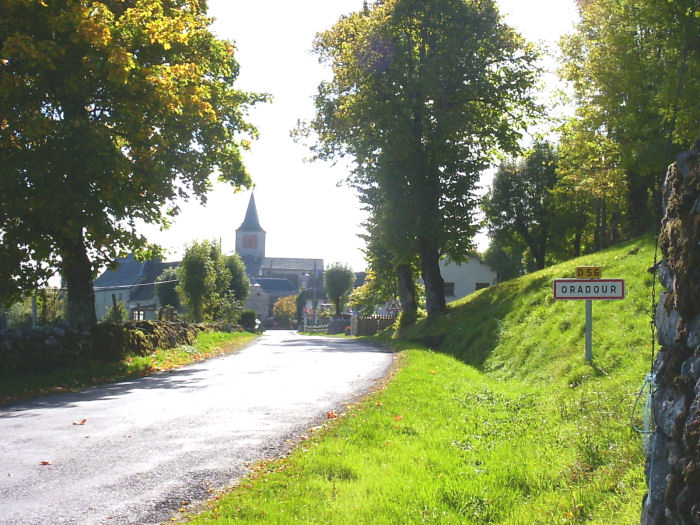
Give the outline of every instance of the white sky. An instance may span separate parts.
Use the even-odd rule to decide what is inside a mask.
[[[348,169],[319,162],[309,163],[303,161],[310,154],[304,146],[293,143],[289,133],[299,119],[310,119],[313,114],[312,98],[321,79],[329,75],[309,52],[315,34],[328,28],[342,15],[361,8],[363,0],[208,0],[210,14],[216,18],[213,29],[218,36],[235,42],[241,71],[237,86],[243,90],[271,93],[274,102],[253,108],[248,119],[259,128],[260,137],[245,155],[245,162],[255,184],[255,197],[261,225],[266,231],[266,256],[322,258],[326,263],[341,262],[351,265],[356,272],[364,269],[363,242],[358,237],[364,216],[353,190],[336,184],[346,177]],[[166,248],[170,260],[180,259],[185,244],[194,240],[221,239],[224,253],[233,253],[235,244],[235,230],[243,220],[250,192],[234,193],[230,186],[217,184],[204,207],[195,201],[182,205],[182,211],[168,231],[160,232],[151,226],[142,229],[150,239]],[[576,15],[575,0],[496,0],[506,22],[515,27],[529,40],[548,44],[553,48],[560,34],[569,32]],[[482,251],[487,245],[483,237],[478,240]]]

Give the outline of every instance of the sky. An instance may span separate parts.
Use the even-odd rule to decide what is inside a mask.
[[[309,52],[315,34],[332,26],[340,16],[362,8],[362,0],[209,0],[209,14],[215,18],[212,29],[217,36],[234,42],[241,71],[236,86],[242,90],[269,93],[273,99],[272,103],[257,105],[250,110],[248,118],[259,130],[260,137],[244,155],[244,160],[255,185],[254,193],[261,226],[266,232],[266,255],[272,257],[322,258],[326,265],[337,262],[350,265],[355,271],[365,270],[363,242],[358,236],[365,216],[353,190],[340,184],[349,174],[348,166],[306,161],[310,154],[304,145],[294,143],[289,134],[299,120],[313,117],[312,98],[320,81],[331,75]],[[167,260],[179,260],[187,243],[206,239],[220,241],[224,253],[234,253],[235,231],[242,223],[250,196],[250,191],[234,192],[232,186],[216,183],[204,207],[195,200],[181,204],[181,212],[167,231],[144,225],[141,230],[149,239],[165,247]],[[553,49],[560,35],[571,31],[576,15],[575,0],[496,0],[497,5],[506,22],[515,28],[528,40],[545,44]],[[482,234],[477,240],[479,249],[484,250],[489,243]]]

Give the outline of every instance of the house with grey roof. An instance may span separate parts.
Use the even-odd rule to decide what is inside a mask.
[[[137,261],[132,253],[125,258],[119,258],[113,268],[105,270],[94,282],[95,304],[97,318],[102,319],[115,302],[124,304],[132,319],[145,319],[152,320],[157,317],[158,304],[155,289],[157,277],[167,268],[176,266],[178,262],[163,262],[158,259],[143,261]]]
[[[266,257],[265,248],[266,233],[260,224],[254,194],[251,195],[243,222],[236,230],[235,250],[244,262],[251,286],[245,308],[255,310],[260,318],[264,320],[271,316],[274,303],[281,297],[298,294],[301,289],[315,289],[318,297],[324,296],[323,283],[324,260],[320,259]],[[155,286],[155,281],[165,268],[178,266],[179,262],[164,263],[159,260],[137,261],[133,255],[115,261],[114,269],[105,270],[94,282],[96,302],[96,313],[99,319],[103,318],[114,302],[124,302],[133,319],[155,319],[159,308]]]

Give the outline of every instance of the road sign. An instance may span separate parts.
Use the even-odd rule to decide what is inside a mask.
[[[554,282],[554,299],[561,300],[620,300],[625,298],[625,283],[623,279],[556,279]]]
[[[578,279],[602,279],[602,271],[601,267],[597,266],[577,266],[576,271],[575,277]]]

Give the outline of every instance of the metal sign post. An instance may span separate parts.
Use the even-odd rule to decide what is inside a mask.
[[[590,363],[592,359],[592,300],[620,300],[625,298],[625,283],[623,279],[601,279],[602,273],[600,267],[577,267],[576,272],[578,279],[554,279],[554,300],[585,300],[586,325],[585,330],[585,362]]]
[[[587,298],[585,306],[586,315],[585,338],[585,362],[590,363],[592,359],[592,300],[588,299]]]

